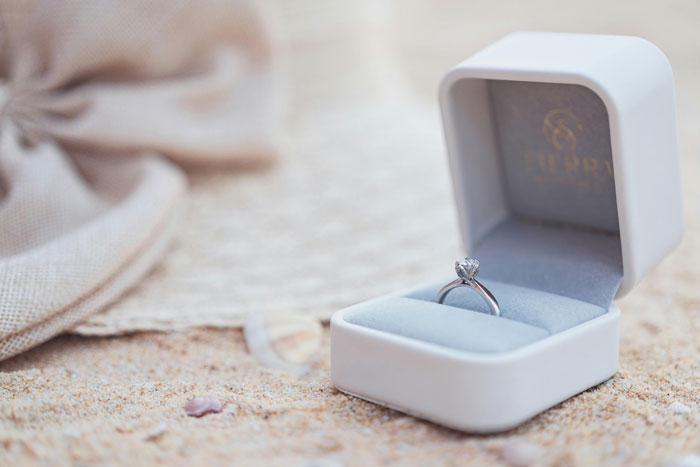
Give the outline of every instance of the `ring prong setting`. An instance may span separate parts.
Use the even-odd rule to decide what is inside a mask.
[[[459,278],[466,283],[470,283],[474,280],[477,275],[479,271],[479,260],[471,258],[466,257],[468,258],[461,259],[455,262],[455,270]]]
[[[436,297],[439,304],[443,304],[448,293],[455,288],[464,287],[470,288],[476,291],[486,303],[490,310],[490,314],[496,316],[500,316],[501,314],[497,299],[494,296],[487,288],[476,279],[476,275],[478,274],[480,265],[478,260],[468,257],[455,262],[455,268],[458,278],[452,281],[441,288]]]

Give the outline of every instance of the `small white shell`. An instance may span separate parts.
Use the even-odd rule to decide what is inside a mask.
[[[504,461],[510,465],[516,467],[527,467],[535,463],[537,457],[539,452],[539,446],[521,438],[513,438],[503,448],[501,454]]]
[[[317,357],[321,342],[322,328],[319,320],[308,314],[288,312],[276,312],[263,315],[255,315],[244,325],[244,334],[249,351],[262,365],[270,368],[283,370],[296,375],[300,375],[307,371],[312,361]]]
[[[681,403],[676,401],[668,405],[667,409],[672,412],[676,414],[687,414],[691,412],[690,408]]]
[[[153,441],[159,437],[167,431],[167,427],[165,423],[161,423],[151,428],[148,432],[147,432],[143,438],[146,441]]]
[[[209,413],[220,413],[222,410],[222,405],[220,401],[213,397],[196,397],[187,402],[185,409],[188,416],[200,417]]]

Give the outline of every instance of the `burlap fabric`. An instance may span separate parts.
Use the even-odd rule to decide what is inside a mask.
[[[257,161],[272,156],[279,125],[279,95],[273,72],[272,48],[259,11],[248,2],[223,0],[202,2],[178,1],[101,2],[78,1],[42,2],[7,0],[0,3],[2,54],[0,80],[0,334],[0,360],[39,343],[68,328],[109,303],[146,273],[165,249],[182,211],[185,180],[181,171],[162,156],[191,165]]]

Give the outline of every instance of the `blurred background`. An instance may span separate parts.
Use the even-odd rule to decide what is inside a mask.
[[[414,90],[434,101],[439,80],[448,69],[509,32],[526,30],[541,31],[631,35],[646,38],[661,48],[672,63],[679,86],[679,106],[682,112],[684,88],[691,87],[700,59],[698,48],[697,26],[700,21],[700,5],[692,0],[669,1],[555,2],[538,0],[526,3],[504,0],[489,2],[441,0],[435,1],[409,0],[405,1],[354,2],[349,4],[341,2],[274,2],[289,49],[291,71],[300,100],[314,89],[321,91],[320,81],[341,89],[360,91],[369,81],[398,78],[407,81]]]

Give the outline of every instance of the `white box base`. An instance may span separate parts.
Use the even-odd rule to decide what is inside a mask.
[[[619,309],[613,304],[606,314],[513,351],[496,354],[485,354],[465,352],[349,323],[343,318],[347,309],[335,313],[331,321],[331,378],[339,390],[372,402],[455,429],[477,433],[491,433],[511,429],[556,404],[610,378],[617,371],[619,343]]]
[[[331,320],[331,377],[341,391],[460,430],[487,433],[510,429],[547,409],[611,377],[617,371],[619,339],[619,309],[590,289],[603,283],[620,299],[679,242],[683,228],[673,76],[669,63],[659,49],[644,39],[631,37],[548,33],[513,33],[482,50],[450,71],[441,84],[440,97],[447,147],[465,251],[485,264],[482,278],[583,301],[608,312],[512,350],[483,353],[460,350],[348,322],[349,309],[338,311]],[[598,164],[611,163],[613,179],[600,185],[606,196],[583,197],[579,188],[589,186],[550,160],[590,149],[576,157],[594,156]],[[542,86],[517,87],[496,81],[565,85],[588,89],[574,100],[559,98],[541,108],[537,99],[524,98]],[[582,233],[601,228],[619,240],[619,259],[602,250],[606,240],[587,248],[582,241],[567,239],[562,224]],[[542,185],[539,199],[508,199],[509,193],[529,193],[518,173],[537,167],[530,181],[571,181],[569,193],[558,185]],[[574,126],[563,119],[562,127],[573,137],[565,148],[528,117],[537,114],[546,129],[554,125],[545,117],[554,111],[573,118]],[[524,220],[547,222],[538,234],[510,223]],[[585,120],[574,116],[580,110],[593,118],[586,126],[596,141],[581,139]],[[537,152],[540,165],[514,162],[529,149]],[[526,105],[517,109],[540,109],[535,113],[511,112],[506,95]],[[539,204],[550,199],[565,200],[571,195],[571,202],[541,210]],[[602,203],[609,208],[605,217],[594,211]],[[607,129],[599,126],[602,111],[607,114]],[[617,210],[617,225],[611,217],[612,208]],[[439,322],[430,331],[440,331]],[[517,133],[526,128],[527,137]],[[511,301],[511,311],[519,305]]]

